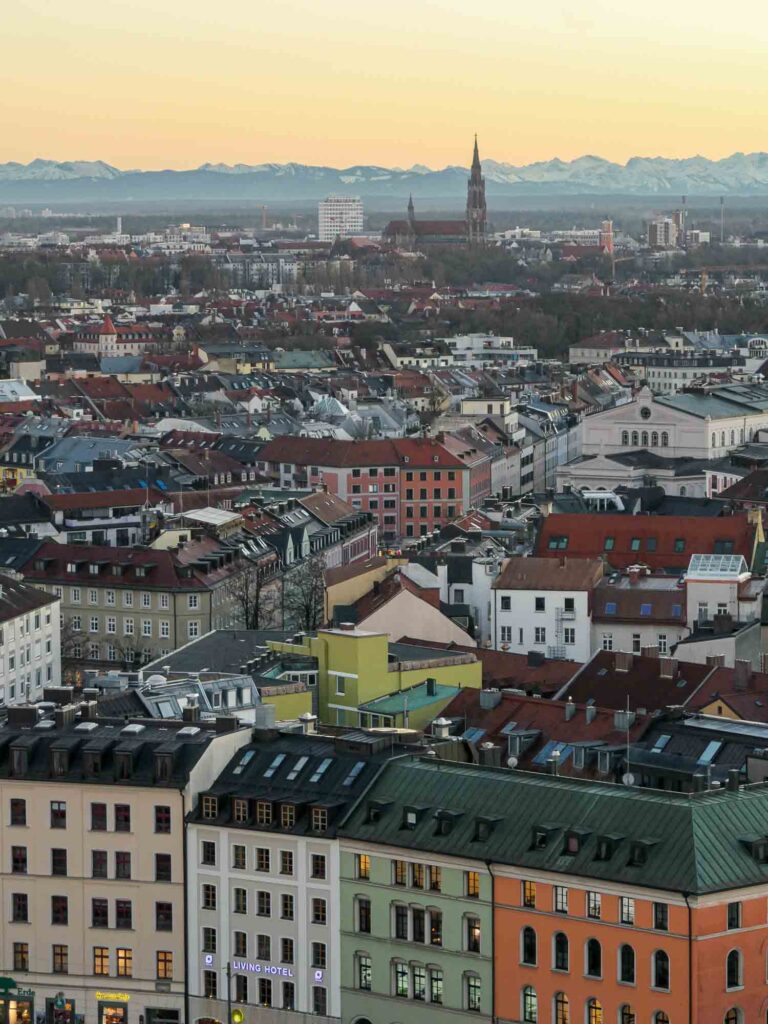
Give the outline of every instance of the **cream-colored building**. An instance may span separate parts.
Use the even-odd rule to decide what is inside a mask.
[[[164,722],[160,725],[95,720],[96,703],[62,706],[46,718],[36,706],[12,708],[0,734],[0,798],[3,826],[0,830],[0,878],[3,912],[0,925],[0,956],[5,969],[24,991],[31,1022],[43,1013],[47,1024],[75,1024],[77,1016],[92,1024],[180,1024],[185,1020],[185,902],[184,819],[200,789],[208,787],[250,734],[232,719],[230,730],[218,732],[214,723]]]

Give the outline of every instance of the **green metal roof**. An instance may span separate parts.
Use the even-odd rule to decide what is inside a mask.
[[[643,886],[690,894],[720,891],[768,882],[768,864],[755,859],[748,846],[747,837],[768,836],[768,785],[690,794],[679,794],[562,777],[409,758],[389,764],[345,822],[339,834],[359,840],[555,872],[571,876]],[[415,804],[429,808],[413,829],[403,827],[403,808]],[[446,835],[437,828],[435,811],[461,812]],[[609,859],[597,860],[598,837],[619,837]],[[579,829],[583,837],[576,855],[564,853],[566,832]],[[477,838],[476,821],[483,816],[498,819],[488,838]],[[646,844],[646,861],[636,866],[629,862],[634,843]],[[536,828],[550,830],[544,848],[534,848],[533,838]],[[369,820],[368,807],[372,800],[384,807],[378,820]]]
[[[428,692],[427,682],[403,690],[394,692],[372,700],[359,706],[360,711],[391,715],[414,711],[431,705],[437,702],[447,703],[460,692],[461,687],[436,684],[432,693]]]

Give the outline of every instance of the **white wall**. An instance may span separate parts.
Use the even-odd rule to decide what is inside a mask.
[[[493,594],[492,615],[493,619],[492,644],[494,648],[521,654],[534,650],[551,657],[557,656],[584,662],[589,659],[591,651],[589,597],[588,591],[573,591],[495,590]],[[536,611],[536,598],[544,598],[544,611]],[[564,611],[566,600],[573,601],[573,612]],[[537,640],[537,630],[544,630],[544,639]],[[505,599],[509,599],[510,609],[504,609]],[[567,637],[566,630],[573,630],[572,639]],[[558,653],[552,648],[562,648]],[[557,612],[565,612],[561,617]]]

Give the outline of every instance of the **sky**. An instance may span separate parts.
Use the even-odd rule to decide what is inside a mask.
[[[295,162],[347,166],[358,163],[391,166],[469,164],[473,133],[478,132],[482,156],[515,164],[592,154],[623,162],[633,155],[720,158],[734,152],[766,149],[768,23],[761,0],[733,0],[725,7],[703,0],[483,0],[482,4],[459,0],[231,0],[13,0],[3,10],[4,51],[0,69],[0,161],[101,159],[122,168],[190,168],[207,161],[228,163]]]

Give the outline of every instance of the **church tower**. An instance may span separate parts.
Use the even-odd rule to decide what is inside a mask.
[[[480,163],[477,139],[475,135],[474,151],[470,177],[468,183],[467,205],[466,212],[468,239],[470,246],[481,246],[485,244],[486,238],[486,211],[485,184]]]
[[[415,210],[413,201],[411,193],[409,198],[408,209],[407,207],[408,217],[408,223],[412,226],[415,220]]]

